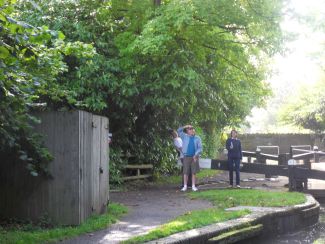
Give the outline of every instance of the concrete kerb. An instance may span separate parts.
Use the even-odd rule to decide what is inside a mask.
[[[230,211],[241,209],[250,209],[252,213],[241,218],[219,223],[174,234],[170,236],[153,241],[147,242],[151,244],[170,243],[180,244],[181,243],[208,243],[210,239],[211,239],[225,233],[255,225],[262,224],[263,226],[262,230],[258,235],[267,236],[277,234],[282,234],[301,229],[303,227],[312,225],[318,222],[320,204],[310,195],[306,194],[306,203],[288,207],[276,207],[272,208],[268,207],[266,208],[246,207],[244,206],[227,209]]]

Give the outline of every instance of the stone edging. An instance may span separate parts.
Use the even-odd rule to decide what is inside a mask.
[[[261,230],[258,234],[264,236],[278,234],[282,234],[301,229],[303,227],[312,225],[318,222],[319,212],[319,204],[311,195],[305,194],[307,200],[305,203],[289,207],[273,208],[259,208],[259,211],[251,207],[245,207],[251,209],[253,213],[240,218],[199,228],[177,233],[167,237],[148,242],[146,242],[151,244],[170,243],[178,244],[183,243],[189,244],[190,243],[213,243],[213,240],[209,241],[211,239],[225,233],[240,229],[246,228],[250,226],[259,225],[263,226]],[[233,208],[228,210],[234,210]]]

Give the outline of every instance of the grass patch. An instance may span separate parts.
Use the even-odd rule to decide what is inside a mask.
[[[224,209],[240,205],[245,206],[259,206],[272,207],[289,206],[303,203],[306,201],[304,194],[295,192],[276,192],[248,189],[229,189],[225,190],[211,190],[187,193],[193,199],[199,198],[211,201],[215,207],[208,209],[189,212],[184,215],[180,216],[169,222],[149,232],[148,234],[135,237],[123,242],[128,244],[137,243],[141,243],[165,237],[175,233],[205,226],[210,224],[227,221],[228,220],[238,218],[249,213],[249,210],[233,211],[227,211]]]
[[[296,192],[278,192],[266,191],[251,189],[228,189],[226,190],[213,190],[188,193],[193,199],[198,198],[205,199],[210,201],[219,208],[227,208],[241,205],[244,206],[250,206],[273,207],[277,207],[290,206],[303,203],[306,201],[304,194]]]
[[[163,225],[158,228],[151,231],[146,235],[138,236],[121,243],[130,244],[143,243],[148,241],[157,239],[168,236],[172,234],[188,230],[205,226],[210,224],[224,221],[240,217],[249,213],[249,210],[233,211],[225,211],[220,209],[214,208],[209,208],[211,209],[200,210],[189,212],[184,215],[180,216],[176,218],[172,221]]]
[[[198,180],[201,180],[205,178],[212,178],[218,176],[221,172],[220,170],[206,169],[201,169],[199,173],[198,172],[196,176]]]
[[[178,175],[171,175],[167,177],[163,177],[163,176],[157,179],[155,183],[159,185],[173,184],[173,185],[177,184],[181,184],[182,180],[182,175],[181,173]],[[211,178],[215,177],[219,175],[221,171],[220,170],[206,169],[201,169],[200,171],[196,176],[199,181],[204,179],[207,178]]]
[[[82,234],[106,228],[117,221],[117,219],[127,212],[127,208],[125,206],[118,204],[112,203],[108,205],[107,214],[93,216],[88,219],[82,224],[78,226],[70,226],[58,227],[51,229],[42,229],[34,227],[35,228],[28,231],[14,229],[10,229],[0,228],[0,243],[13,244],[32,244],[48,242],[56,242],[60,240],[73,237]]]

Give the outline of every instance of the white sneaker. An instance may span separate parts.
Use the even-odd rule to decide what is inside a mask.
[[[192,186],[192,191],[198,191],[198,188],[194,186]]]
[[[236,188],[241,188],[241,186],[239,185],[237,185]]]
[[[180,190],[184,192],[187,190],[187,186],[185,186]]]

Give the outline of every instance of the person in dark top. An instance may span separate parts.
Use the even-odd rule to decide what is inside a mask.
[[[228,159],[229,179],[229,187],[233,187],[233,172],[235,168],[236,178],[236,187],[240,189],[240,162],[242,159],[242,154],[241,143],[239,139],[237,137],[238,134],[236,130],[232,130],[230,134],[230,138],[227,139],[226,144],[226,148],[228,151]]]

